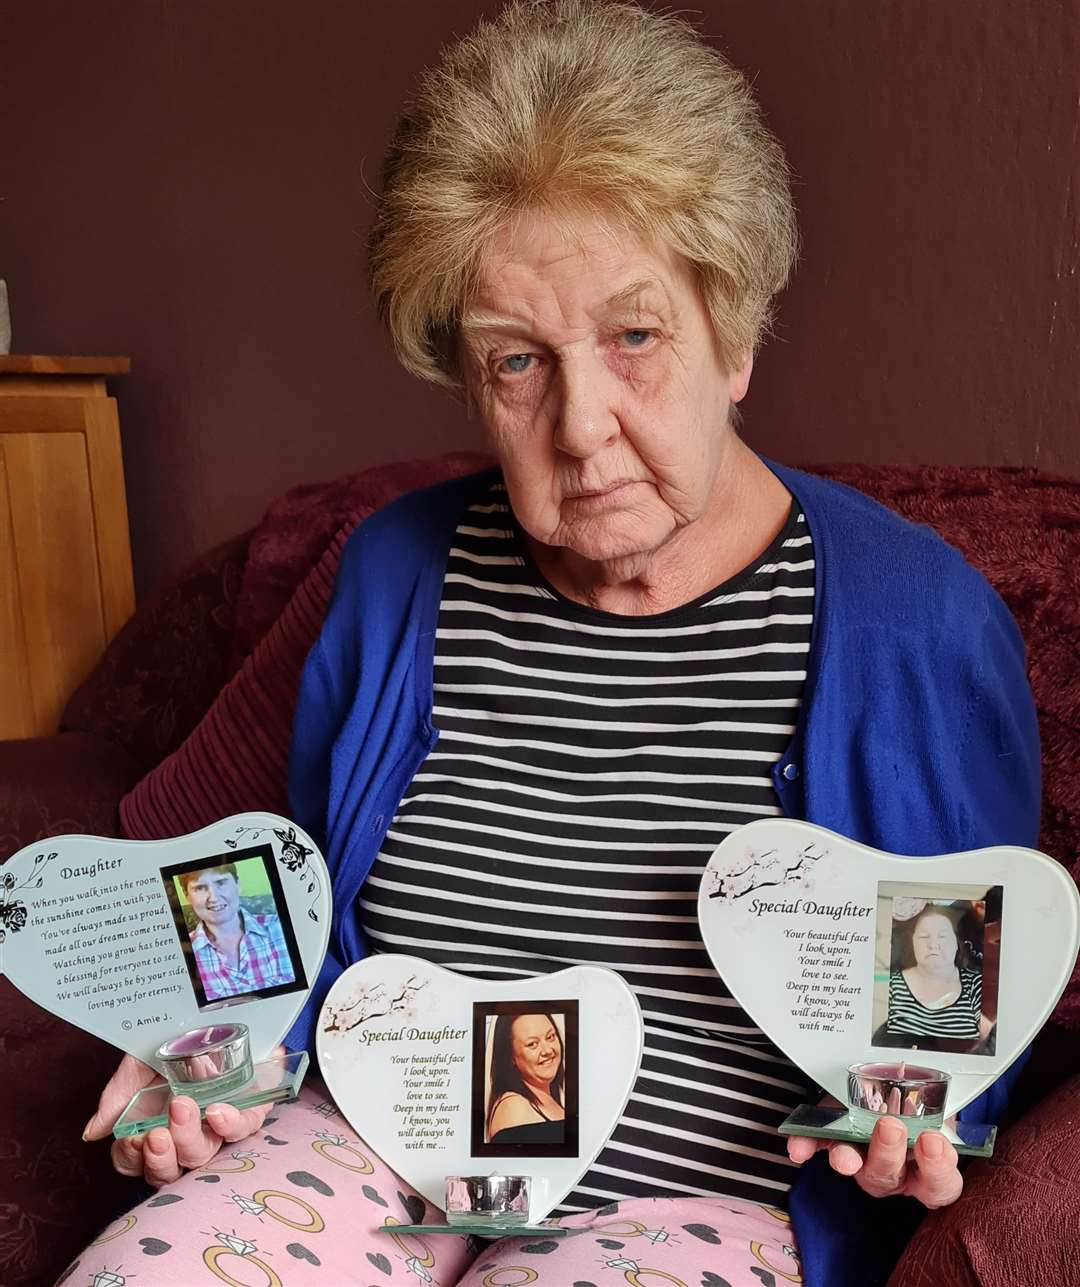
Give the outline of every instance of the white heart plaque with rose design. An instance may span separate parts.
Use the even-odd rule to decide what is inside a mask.
[[[173,839],[147,842],[78,835],[55,837],[22,849],[0,869],[0,969],[25,996],[59,1017],[152,1065],[161,1043],[189,1031],[228,1020],[248,1025],[252,1058],[265,1059],[289,1029],[306,1000],[326,953],[330,918],[330,885],[325,865],[312,839],[286,819],[265,812],[232,816],[198,832]],[[226,968],[208,948],[206,927],[235,922],[239,912],[246,942],[258,936],[258,950],[238,949],[236,971]]]
[[[1049,1017],[1077,960],[1080,899],[1075,882],[1058,862],[1036,851],[1009,845],[935,857],[905,857],[868,848],[817,826],[789,819],[767,819],[748,824],[726,838],[710,858],[699,891],[698,911],[703,939],[716,968],[735,997],[770,1039],[816,1082],[846,1103],[848,1065],[891,1058],[933,1065],[951,1075],[947,1112],[957,1112],[987,1088],[1022,1052]]]
[[[496,1173],[531,1176],[528,1220],[540,1221],[567,1195],[606,1143],[623,1110],[637,1075],[643,1044],[643,1025],[636,997],[617,973],[597,967],[572,967],[552,974],[510,982],[493,982],[464,976],[411,956],[380,953],[345,970],[330,991],[318,1022],[317,1047],[320,1069],[335,1103],[367,1144],[394,1170],[437,1207],[443,1207],[446,1176]]]

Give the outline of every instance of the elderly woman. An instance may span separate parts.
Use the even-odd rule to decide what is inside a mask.
[[[890,1033],[903,1035],[911,1047],[934,1048],[940,1041],[965,1041],[969,1044],[989,1036],[992,1023],[982,1012],[981,971],[962,964],[962,953],[953,916],[940,905],[931,902],[910,921],[906,929],[905,942],[911,963],[890,973],[887,1028]]]
[[[174,1104],[171,1126],[115,1149],[120,1168],[172,1186],[164,1210],[142,1209],[109,1258],[138,1264],[139,1283],[186,1281],[212,1252],[176,1227],[222,1230],[247,1238],[247,1281],[355,1283],[425,1281],[565,1287],[621,1270],[629,1283],[798,1281],[797,1237],[809,1282],[871,1284],[881,1276],[858,1242],[879,1251],[904,1227],[910,1208],[859,1200],[908,1193],[930,1207],[953,1201],[962,1187],[954,1150],[939,1133],[923,1134],[908,1160],[901,1124],[885,1118],[866,1152],[838,1144],[786,1194],[814,1143],[782,1143],[776,1127],[808,1088],[729,995],[701,943],[693,900],[708,854],[734,827],[770,814],[806,818],[874,846],[917,855],[1035,839],[1038,793],[1036,732],[1019,637],[999,599],[954,550],[857,494],[761,460],[739,437],[737,413],[774,298],[792,267],[796,238],[785,163],[741,75],[683,23],[625,3],[515,4],[446,51],[400,122],[390,150],[370,246],[374,298],[402,363],[416,375],[458,392],[481,417],[498,466],[407,497],[367,520],[347,544],[324,629],[306,664],[295,722],[290,788],[294,817],[320,840],[335,881],[331,958],[291,1043],[305,1046],[331,978],[367,951],[406,951],[480,978],[516,979],[586,962],[617,969],[638,994],[646,1022],[642,1074],[623,1117],[560,1211],[596,1236],[495,1245],[472,1266],[464,1241],[434,1236],[422,1244],[371,1232],[387,1216],[415,1215],[406,1187],[335,1120],[329,1129],[307,1099],[276,1113],[271,1132],[217,1164],[242,1195],[259,1190],[257,1223],[215,1188],[176,1178],[258,1124],[259,1116]],[[90,1133],[104,1134],[127,1067],[115,1082]],[[131,1243],[149,1234],[170,1250],[150,1262]],[[311,1153],[311,1133],[322,1127],[335,1142]]]

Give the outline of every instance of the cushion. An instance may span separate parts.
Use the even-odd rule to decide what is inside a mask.
[[[61,719],[61,728],[96,734],[119,742],[147,770],[182,744],[217,696],[228,677],[236,603],[251,534],[243,534],[223,544],[194,561],[176,581],[141,604],[107,649],[103,658],[71,698]]]
[[[237,604],[231,666],[235,670],[278,618],[301,581],[322,556],[338,532],[408,491],[419,489],[435,481],[478,471],[491,463],[490,457],[472,452],[456,452],[432,459],[414,460],[374,467],[330,483],[300,486],[288,492],[270,506],[252,537]]]
[[[47,1013],[0,979],[0,1065],[5,1088],[19,1088],[17,1097],[8,1096],[0,1116],[0,1282],[9,1287],[34,1287],[51,1279],[109,1217],[131,1191],[131,1183],[112,1172],[107,1146],[84,1145],[79,1137],[91,1108],[118,1059],[115,1049]],[[92,733],[70,732],[47,737],[0,743],[0,856],[6,857],[36,840],[63,833],[119,834],[118,801],[140,776],[143,769],[122,747]],[[57,1095],[58,1075],[64,1078],[64,1094]]]
[[[120,835],[118,807],[121,796],[137,782],[144,769],[119,745],[93,733],[71,732],[45,737],[0,742],[0,860],[6,859],[23,847],[48,836],[85,833],[113,836]]]
[[[926,1217],[888,1281],[888,1287],[1013,1287],[1023,1284],[1080,1284],[1080,1088],[1080,1076],[1068,1082],[1002,1136],[993,1158],[972,1164],[966,1172],[964,1192],[958,1202]]]
[[[124,836],[134,839],[153,839],[186,834],[232,813],[261,809],[287,814],[286,769],[293,711],[303,663],[321,627],[342,548],[357,522],[399,494],[483,467],[488,458],[468,453],[455,454],[368,471],[332,484],[294,489],[273,506],[253,538],[237,615],[240,653],[252,649],[183,745],[148,774],[119,804]]]
[[[265,810],[287,815],[286,774],[292,717],[303,664],[323,621],[341,551],[355,522],[349,521],[335,534],[323,556],[297,589],[280,617],[231,679],[184,744],[142,779],[120,802],[121,823],[125,837],[145,840],[184,835],[231,814],[252,810]]]
[[[0,1119],[0,1282],[6,1287],[45,1287],[106,1223],[132,1201],[132,1182],[111,1170],[108,1143],[84,1144],[80,1136],[101,1090],[119,1061],[116,1049],[53,1016],[19,994],[6,979],[0,978],[0,1012],[3,1016],[0,1049],[7,1105]],[[97,1268],[114,1267],[104,1247]]]

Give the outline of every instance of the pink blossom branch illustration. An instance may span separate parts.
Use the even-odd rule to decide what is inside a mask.
[[[387,996],[384,984],[362,989],[350,1003],[328,1009],[328,1021],[323,1031],[345,1033],[365,1023],[397,1013],[407,1013],[414,998],[427,984],[428,980],[413,975],[409,977],[395,996]]]
[[[718,898],[733,902],[759,890],[773,888],[804,879],[815,862],[827,856],[828,851],[815,853],[813,844],[793,856],[780,855],[775,849],[759,853],[752,850],[747,851],[746,857],[749,861],[738,871],[713,873],[716,886],[707,896],[711,899]]]

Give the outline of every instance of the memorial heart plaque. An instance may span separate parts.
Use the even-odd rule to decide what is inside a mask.
[[[904,857],[863,846],[819,827],[789,819],[765,819],[734,831],[713,853],[700,884],[698,911],[702,934],[713,963],[736,999],[768,1036],[800,1068],[843,1103],[849,1102],[848,1066],[869,1061],[902,1071],[904,1064],[932,1065],[950,1075],[947,1111],[953,1114],[980,1094],[1015,1060],[1050,1016],[1077,959],[1080,896],[1070,875],[1054,860],[1034,850],[1005,846],[934,857]]]
[[[196,833],[169,840],[145,842],[86,836],[55,837],[20,850],[0,869],[0,972],[37,1005],[153,1066],[160,1043],[206,1025],[243,1023],[250,1031],[250,1054],[257,1061],[266,1057],[291,1027],[319,971],[327,945],[330,916],[330,885],[326,867],[312,840],[287,820],[270,813],[234,815]],[[243,927],[246,946],[239,946],[235,973],[208,949],[208,935],[233,924]]]
[[[443,1207],[446,1177],[498,1173],[530,1176],[528,1217],[531,1224],[541,1219],[571,1190],[605,1144],[623,1110],[638,1071],[643,1041],[641,1013],[632,991],[616,973],[596,967],[574,967],[543,976],[511,982],[492,982],[460,975],[413,957],[388,953],[371,957],[348,969],[331,988],[318,1023],[317,1046],[320,1069],[335,1102],[359,1134],[386,1163],[436,1206]]]

